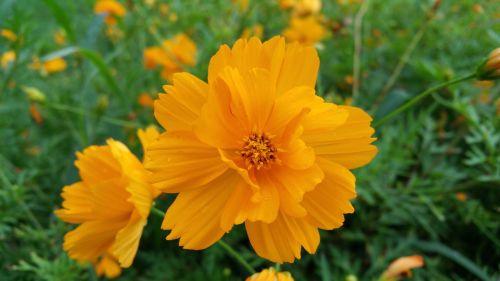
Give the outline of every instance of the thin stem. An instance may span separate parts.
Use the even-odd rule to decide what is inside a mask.
[[[255,269],[235,250],[229,245],[223,241],[222,240],[218,240],[218,244],[230,255],[234,258],[246,269],[252,274],[256,273]],[[154,207],[151,208],[151,213],[160,217],[163,218],[165,214],[164,212]]]
[[[278,273],[281,269],[281,263],[275,263],[275,269]]]
[[[429,9],[426,15],[423,23],[415,34],[410,43],[407,47],[403,54],[400,58],[397,65],[393,71],[390,77],[384,86],[375,104],[379,104],[387,94],[391,88],[392,88],[399,77],[404,67],[407,63],[411,55],[417,46],[423,36],[429,25],[434,18],[436,11],[439,5],[433,4]]]
[[[370,0],[364,0],[355,18],[354,29],[354,45],[353,68],[353,81],[352,98],[354,102],[358,96],[360,85],[360,78],[361,66],[360,66],[362,47],[362,37],[361,35],[363,18],[369,7]]]
[[[446,82],[440,84],[430,88],[423,92],[419,94],[395,110],[388,114],[378,121],[374,122],[373,126],[378,127],[385,123],[392,118],[410,108],[417,103],[434,92],[443,88],[471,79],[475,77],[477,73],[472,73],[467,75],[466,75],[450,81]]]

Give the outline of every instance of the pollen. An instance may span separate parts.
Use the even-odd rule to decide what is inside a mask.
[[[264,134],[251,133],[250,136],[244,138],[243,140],[244,144],[241,150],[237,151],[244,160],[248,170],[254,167],[259,170],[263,167],[267,167],[273,163],[278,162],[277,155],[278,149],[272,144],[271,139],[268,135]]]

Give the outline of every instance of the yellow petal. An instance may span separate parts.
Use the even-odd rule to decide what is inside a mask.
[[[119,265],[115,259],[111,256],[107,254],[96,264],[95,269],[97,277],[98,276],[106,275],[105,276],[110,279],[118,277],[121,273],[121,269]]]
[[[92,211],[92,206],[91,202],[92,194],[89,187],[82,182],[78,182],[71,185],[64,187],[61,195],[64,200],[62,204],[63,208],[55,211],[55,214],[62,220],[71,223],[81,223],[94,218]]]
[[[159,190],[165,192],[172,193],[195,189],[209,183],[226,171],[228,167],[221,159],[218,150],[201,142],[190,132],[163,133],[158,140],[150,146],[147,152],[146,163],[146,168],[153,173],[150,178],[150,182]]]
[[[306,251],[310,253],[314,253],[318,247],[320,239],[318,229],[308,223],[303,219],[296,219],[283,214],[279,214],[276,220],[269,224],[261,222],[251,222],[247,221],[245,224],[249,239],[253,247],[258,255],[274,262],[293,262],[295,258],[300,259],[301,255],[301,247],[303,246]]]
[[[302,204],[306,209],[308,213],[307,220],[313,225],[322,229],[326,229],[330,230],[341,226],[344,221],[344,214],[355,212],[350,202],[356,195],[355,190],[355,178],[349,170],[338,164],[319,158],[317,162],[323,171],[325,176],[322,182],[316,186],[314,190],[305,194],[303,199]]]
[[[117,233],[115,241],[111,249],[114,256],[117,257],[121,267],[127,268],[131,265],[135,257],[139,244],[143,229],[147,222],[147,218],[143,218],[137,213],[133,213],[127,225]]]
[[[200,189],[189,191],[185,191],[180,193],[167,211],[161,228],[172,230],[166,239],[170,240],[180,238],[179,245],[186,249],[199,250],[204,249],[210,246],[222,237],[225,232],[220,226],[222,211],[232,191],[242,180],[236,172],[230,170]]]
[[[112,154],[111,149],[107,146],[90,146],[83,151],[83,153],[77,152],[77,159],[75,163],[79,170],[81,179],[87,184],[90,185],[101,182],[105,179],[109,179],[119,177],[121,176],[121,168],[119,164]]]
[[[334,134],[326,134],[324,139],[320,140],[317,139],[311,143],[317,155],[340,164],[349,169],[361,167],[371,161],[378,152],[377,148],[370,144],[376,139],[371,137],[374,131],[370,126],[371,118],[366,112],[358,108],[347,106],[342,106],[339,108],[347,110],[349,114],[344,124],[336,128]]]
[[[307,86],[315,89],[316,80],[319,67],[319,58],[316,50],[312,47],[304,47],[297,43],[287,44],[287,45],[281,69],[277,83],[277,94],[280,95],[284,94],[289,90],[295,87],[302,86]]]
[[[169,132],[181,130],[189,130],[198,117],[200,113],[202,105],[205,103],[208,90],[207,84],[189,73],[177,73],[173,75],[173,85],[168,85],[164,86],[165,94],[160,94],[158,99],[154,102],[154,114],[159,123]]]
[[[137,134],[141,143],[143,149],[143,153],[145,156],[147,147],[153,143],[159,137],[160,133],[155,125],[149,125],[145,130],[141,129],[138,129]]]

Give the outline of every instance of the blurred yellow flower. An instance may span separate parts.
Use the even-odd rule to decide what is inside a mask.
[[[260,24],[255,24],[254,26],[250,27],[246,27],[243,32],[240,38],[247,39],[251,37],[258,37],[259,39],[262,38],[263,34],[263,26]]]
[[[321,10],[322,5],[321,0],[280,0],[279,5],[281,9],[287,9],[292,8],[293,10],[293,15],[296,16],[305,16],[313,14],[318,14]]]
[[[168,14],[170,10],[170,8],[168,4],[162,3],[159,6],[160,15],[161,14],[164,16],[168,15]]]
[[[42,62],[37,58],[33,58],[33,62],[30,66],[31,69],[35,70],[39,70],[42,74],[42,75],[46,75],[60,72],[64,71],[67,67],[67,65],[66,61],[62,58],[53,58]]]
[[[53,39],[56,44],[60,46],[64,45],[66,42],[66,35],[64,31],[65,30],[58,30],[53,33]]]
[[[260,272],[261,273],[256,273],[246,279],[246,281],[295,281],[289,272],[278,272],[273,268],[268,268],[270,269],[265,269]]]
[[[13,51],[8,51],[3,53],[1,58],[0,63],[1,67],[4,69],[8,68],[8,66],[16,60],[16,53]]]
[[[382,275],[382,281],[394,281],[399,280],[400,277],[405,276],[411,276],[411,269],[423,267],[424,265],[424,261],[422,256],[415,255],[413,256],[407,256],[401,257],[392,262],[387,269]]]
[[[55,214],[62,220],[69,223],[80,224],[77,228],[67,233],[64,238],[64,248],[70,257],[81,262],[90,262],[95,265],[97,274],[112,278],[118,276],[121,271],[120,267],[127,268],[132,264],[138,248],[140,238],[151,208],[153,200],[157,193],[148,182],[148,173],[144,168],[142,164],[128,149],[125,145],[112,139],[108,139],[107,145],[87,147],[82,153],[78,152],[75,164],[79,170],[81,181],[64,187],[62,194],[63,200],[62,209],[56,210]]]
[[[195,44],[186,34],[180,34],[171,39],[163,41],[162,46],[151,47],[144,49],[144,65],[146,69],[153,69],[158,66],[162,66],[161,77],[164,79],[171,80],[174,73],[183,71],[185,65],[192,66],[196,64],[196,51],[197,49]]]
[[[145,107],[152,108],[153,106],[154,101],[150,94],[146,92],[142,92],[138,97],[137,102],[143,107]]]
[[[13,42],[17,40],[17,35],[12,31],[8,29],[1,29],[0,32],[0,36],[5,38],[10,41]]]
[[[250,0],[232,0],[232,3],[239,6],[240,11],[246,11],[248,9],[249,3]]]
[[[475,4],[474,3],[473,8],[474,13],[479,14],[485,13],[484,12],[484,11],[483,7],[479,4]]]
[[[116,24],[116,19],[125,16],[126,12],[126,10],[124,6],[119,2],[115,0],[98,0],[95,5],[94,8],[94,12],[97,14],[106,14],[105,20],[105,24],[112,25]]]
[[[282,37],[275,37],[263,43],[257,37],[248,40],[240,39],[231,48],[224,44],[210,60],[207,83],[188,73],[176,73],[170,85],[164,86],[165,94],[160,94],[154,105],[155,118],[167,130],[147,149],[146,168],[152,172],[150,182],[164,193],[179,193],[166,213],[162,228],[172,230],[166,239],[180,239],[179,245],[187,249],[204,249],[216,242],[236,224],[244,223],[252,246],[258,255],[275,262],[291,262],[301,257],[301,247],[313,254],[318,247],[320,238],[318,229],[333,229],[342,226],[345,213],[351,213],[355,210],[349,201],[355,197],[355,177],[349,170],[365,165],[377,154],[377,148],[371,144],[375,139],[371,137],[374,131],[370,126],[372,118],[360,108],[330,104],[314,93],[319,63],[318,54],[314,48],[296,43],[286,44]]]
[[[150,7],[150,8],[154,6],[156,2],[156,0],[144,0],[145,4],[149,7]]]
[[[283,31],[283,36],[290,42],[296,41],[302,44],[307,45],[313,45],[320,41],[326,36],[327,32],[326,28],[321,24],[319,19],[315,16],[302,17],[304,18],[296,17],[292,18],[287,29]]]

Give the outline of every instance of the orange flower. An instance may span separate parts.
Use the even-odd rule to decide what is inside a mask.
[[[304,18],[295,17],[290,20],[289,27],[282,33],[288,41],[292,42],[296,41],[302,44],[307,45],[311,45],[315,44],[325,37],[327,31],[323,25],[319,21],[317,17],[313,16],[309,16]]]
[[[281,9],[287,9],[292,8],[294,16],[305,16],[319,13],[322,5],[321,0],[280,0],[279,3]]]
[[[153,200],[157,193],[148,182],[148,173],[137,158],[120,142],[109,139],[107,145],[87,147],[82,153],[78,152],[75,164],[79,169],[81,181],[64,187],[62,194],[64,200],[62,204],[63,208],[54,212],[63,221],[75,224],[81,224],[77,228],[67,233],[64,239],[64,248],[68,253],[70,257],[81,262],[91,262],[95,264],[97,275],[106,275],[109,279],[118,276],[121,271],[120,267],[126,268],[131,265],[136,254],[143,228],[146,224]],[[150,138],[140,138],[144,147],[149,145]],[[140,129],[139,135],[144,134]]]
[[[236,224],[244,223],[251,243],[258,255],[275,262],[292,262],[301,256],[301,247],[313,254],[319,245],[319,229],[335,229],[343,224],[345,214],[354,212],[350,201],[355,195],[355,178],[349,170],[368,164],[376,154],[370,116],[358,108],[331,104],[316,95],[314,90],[319,66],[319,59],[316,50],[296,43],[286,44],[283,38],[277,36],[264,43],[254,37],[249,40],[239,39],[232,48],[224,44],[211,59],[208,69],[208,84],[188,73],[176,73],[171,84],[164,87],[167,94],[160,94],[154,105],[155,117],[167,132],[148,148],[146,166],[152,172],[151,183],[165,193],[180,193],[166,213],[162,228],[171,230],[168,240],[180,238],[179,244],[186,249],[204,249],[216,242]]]
[[[424,261],[422,256],[415,255],[413,256],[409,256],[401,257],[392,262],[387,269],[382,275],[382,280],[387,281],[393,281],[397,280],[402,276],[411,276],[411,269],[415,268],[419,268],[424,266]]]
[[[105,21],[106,24],[111,25],[115,25],[116,23],[116,19],[125,16],[126,12],[126,10],[124,6],[119,2],[114,0],[98,0],[95,5],[94,8],[94,12],[97,14],[106,14]]]
[[[467,195],[463,192],[459,192],[455,193],[456,198],[458,201],[465,202],[467,199]]]
[[[186,34],[179,34],[172,39],[166,40],[163,42],[161,47],[149,47],[144,50],[144,65],[146,69],[153,69],[158,66],[162,67],[161,77],[167,80],[171,80],[174,73],[182,71],[185,65],[195,65],[196,61],[196,45]]]
[[[36,123],[41,124],[43,123],[43,118],[36,105],[37,104],[31,103],[29,109],[30,113],[33,119]]]
[[[246,281],[295,281],[289,272],[278,272],[273,268],[268,268],[270,269],[265,269],[260,272],[261,273],[256,273],[246,279]]]
[[[8,29],[1,29],[0,32],[0,36],[1,36],[12,42],[16,41],[17,39],[17,35],[12,31]]]
[[[478,73],[478,80],[492,80],[499,79],[500,77],[500,48],[497,48],[491,52],[488,57],[480,67],[479,66]]]
[[[33,63],[30,66],[31,69],[36,70],[40,70],[43,76],[44,75],[61,72],[65,70],[67,68],[67,64],[65,60],[62,58],[54,58],[47,60],[43,62],[40,62],[39,59],[35,58]]]
[[[152,98],[148,93],[144,92],[140,94],[137,101],[141,106],[151,108],[153,107],[153,104],[154,102]]]
[[[8,51],[3,53],[1,58],[0,60],[0,64],[3,69],[7,69],[10,64],[13,63],[16,59],[16,53],[13,51]]]

